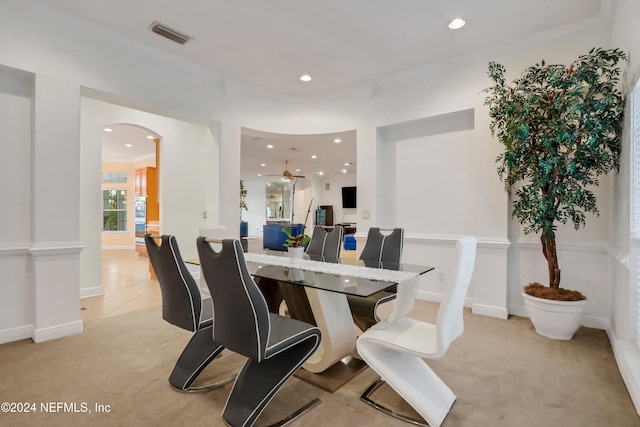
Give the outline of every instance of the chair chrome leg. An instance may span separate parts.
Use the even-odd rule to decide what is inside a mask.
[[[236,379],[236,375],[232,375],[230,378],[214,383],[196,387],[192,387],[184,388],[177,387],[169,383],[170,387],[174,390],[183,393],[202,393],[218,389],[223,387]]]
[[[224,347],[213,340],[212,329],[212,325],[195,332],[179,358],[169,378],[169,382],[172,388],[178,391],[188,393],[199,393],[219,389],[235,379],[235,374],[230,378],[211,384],[194,387],[191,386],[198,376],[207,366],[212,361],[223,351]]]
[[[294,420],[300,416],[304,414],[322,402],[320,398],[316,398],[310,402],[283,419],[277,422],[265,427],[280,427],[285,425]]]
[[[369,405],[382,412],[386,414],[395,418],[414,425],[426,427],[430,426],[425,420],[411,417],[407,415],[394,411],[378,403],[371,399],[371,394],[386,382],[381,378],[380,378],[368,387],[360,397],[360,399]]]

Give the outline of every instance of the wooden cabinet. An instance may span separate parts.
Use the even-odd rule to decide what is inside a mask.
[[[159,214],[157,175],[155,167],[146,167],[135,170],[134,184],[135,194],[137,196],[147,196],[146,207],[146,222],[159,220]]]
[[[135,196],[148,196],[152,194],[156,195],[157,190],[156,179],[156,168],[152,167],[146,167],[144,168],[136,169],[135,172],[134,182]]]

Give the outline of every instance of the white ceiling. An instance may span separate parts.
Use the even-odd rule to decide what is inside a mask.
[[[562,27],[575,27],[595,19],[606,18],[615,4],[614,0],[284,0],[182,0],[178,1],[140,0],[39,0],[62,10],[120,33],[209,69],[213,73],[232,78],[272,91],[302,95],[345,90],[424,65],[502,46],[555,31]],[[242,178],[246,179],[258,173],[276,174],[284,171],[284,160],[291,160],[289,171],[299,168],[306,174],[322,171],[326,173],[337,172],[345,162],[355,162],[355,133],[341,134],[344,143],[332,144],[335,135],[298,136],[276,135],[244,130],[242,138]],[[183,46],[151,32],[148,28],[155,20],[194,38]],[[461,30],[450,30],[446,24],[455,17],[462,17],[468,23]],[[115,134],[105,137],[105,144],[121,145]],[[306,84],[298,76],[309,73],[314,79]],[[265,152],[269,140],[276,148]],[[315,153],[320,157],[311,163],[310,155]],[[106,154],[115,148],[104,148]],[[130,150],[112,156],[126,155]]]
[[[103,130],[102,137],[102,160],[114,162],[127,162],[136,161],[155,156],[155,144],[152,139],[147,138],[147,136],[158,137],[156,134],[142,127],[125,124],[105,124],[104,128],[111,129],[111,133]],[[126,147],[127,143],[132,147]]]
[[[248,129],[243,129],[241,151],[241,178],[246,180],[257,179],[258,173],[263,176],[272,175],[281,176],[285,168],[285,161],[289,160],[288,169],[294,175],[303,175],[307,178],[318,176],[321,172],[325,175],[347,172],[351,173],[356,171],[356,131],[314,135],[287,135],[266,133]],[[341,143],[335,143],[334,139],[340,139]],[[273,145],[271,149],[266,146]],[[314,154],[317,158],[313,159]]]
[[[444,59],[472,53],[489,47],[502,45],[600,15],[602,3],[606,13],[612,4],[611,0],[301,0],[163,0],[40,0],[49,4],[220,73],[272,90],[291,93],[321,92],[344,88]],[[185,45],[179,45],[151,32],[148,28],[155,20],[194,38]],[[467,25],[459,30],[452,31],[446,26],[455,16],[467,20]],[[307,83],[300,82],[299,75],[309,73],[314,79]]]

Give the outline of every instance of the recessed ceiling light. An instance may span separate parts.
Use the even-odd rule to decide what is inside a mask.
[[[347,170],[345,169],[342,170],[343,173],[347,173]]]
[[[300,76],[300,80],[304,82],[308,82],[312,80],[311,76],[306,74]]]
[[[263,163],[262,162],[261,166],[264,167],[267,165]]]
[[[320,170],[319,175],[323,175],[323,172],[321,171]]]
[[[112,129],[108,128],[107,128],[102,129],[106,132],[112,132]]]
[[[301,170],[300,169],[296,169],[296,172],[300,172]]]
[[[466,21],[460,18],[456,18],[452,20],[448,25],[450,29],[458,29],[464,26]]]
[[[262,174],[257,174],[257,176],[262,176]]]
[[[351,164],[349,163],[344,163],[345,166],[349,166]]]
[[[337,138],[335,139],[334,140],[335,143],[340,143],[341,141],[341,139]]]
[[[147,135],[149,136],[146,136],[146,138],[151,140],[155,139],[155,137],[151,135]]]
[[[270,144],[266,146],[268,147],[266,148],[272,149],[274,146]]]
[[[317,157],[317,155],[312,155],[311,157],[312,159],[316,159]]]
[[[125,144],[125,148],[126,147],[130,148],[134,146],[131,144]]]

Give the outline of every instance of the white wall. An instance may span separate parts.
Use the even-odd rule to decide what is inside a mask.
[[[165,213],[166,227],[178,230],[176,234],[196,236],[203,210],[210,211],[210,221],[219,221],[220,206],[217,195],[220,179],[217,154],[218,127],[206,118],[219,95],[218,77],[160,52],[144,47],[104,30],[93,31],[89,24],[76,21],[35,1],[3,1],[0,28],[4,42],[0,46],[1,65],[14,68],[24,75],[31,75],[32,92],[30,109],[35,113],[31,117],[23,104],[2,100],[2,108],[20,115],[19,119],[3,114],[8,122],[3,135],[19,135],[26,140],[28,150],[8,153],[6,173],[14,179],[4,182],[18,184],[21,195],[17,203],[27,202],[24,212],[17,211],[3,225],[8,230],[30,230],[28,235],[12,237],[11,250],[2,250],[3,283],[11,283],[15,291],[7,292],[0,302],[0,340],[5,341],[30,337],[37,341],[54,338],[83,331],[80,316],[80,289],[99,292],[99,230],[94,237],[87,230],[100,229],[91,225],[93,214],[99,211],[99,198],[90,194],[99,190],[100,157],[99,144],[88,143],[96,134],[86,139],[81,126],[81,91],[100,93],[140,110],[150,111],[200,124],[196,139],[192,140],[193,133],[174,150],[194,155],[191,144],[201,144],[195,170],[185,157],[168,152],[175,163],[168,162],[166,170],[185,169],[192,190],[176,192],[175,187],[167,197],[167,203],[185,203],[189,210],[182,217]],[[79,257],[85,242],[88,250]],[[168,191],[173,183],[164,183]],[[96,129],[104,123],[94,123]],[[231,139],[227,145],[237,143]],[[198,180],[191,179],[198,173]]]
[[[246,202],[248,209],[242,213],[243,220],[248,222],[248,234],[251,236],[262,236],[263,230],[263,225],[266,224],[266,198],[265,181],[262,179],[258,179],[254,180],[244,180],[244,185],[247,191]]]
[[[630,294],[630,283],[629,272],[625,259],[629,252],[630,216],[630,170],[631,158],[630,151],[631,108],[627,104],[620,172],[612,179],[609,189],[611,193],[611,212],[609,226],[610,237],[609,258],[611,273],[609,279],[611,298],[611,326],[608,330],[620,371],[636,407],[640,415],[640,350],[637,343],[632,343],[631,325],[634,320],[629,308],[633,301]],[[629,100],[631,91],[640,83],[640,23],[640,3],[634,0],[618,0],[613,22],[613,44],[629,53],[628,72],[624,79],[624,84]]]
[[[489,133],[489,119],[481,91],[491,83],[485,73],[488,60],[504,63],[509,80],[538,60],[567,63],[594,46],[609,46],[609,34],[605,27],[592,27],[552,37],[543,35],[501,48],[379,79],[369,85],[371,90],[341,91],[330,94],[299,96],[265,91],[186,63],[170,55],[70,17],[32,0],[5,0],[0,18],[0,64],[36,75],[35,105],[45,105],[46,121],[34,120],[36,191],[31,209],[51,200],[43,190],[67,184],[76,189],[68,194],[61,212],[64,226],[44,240],[62,244],[72,253],[80,236],[78,212],[83,212],[82,242],[87,238],[87,253],[82,255],[83,287],[86,268],[95,269],[96,256],[90,254],[94,244],[88,236],[84,217],[93,208],[79,201],[90,200],[91,174],[93,157],[82,133],[82,167],[80,160],[80,92],[112,103],[202,126],[192,134],[198,142],[182,141],[171,149],[176,162],[169,170],[182,173],[189,162],[179,154],[201,155],[209,168],[200,180],[216,180],[209,172],[217,175],[217,190],[195,186],[194,192],[161,196],[190,207],[184,216],[167,217],[163,232],[170,226],[185,236],[202,224],[201,212],[216,210],[210,203],[218,203],[218,223],[237,230],[241,127],[277,133],[307,134],[357,130],[358,233],[362,236],[372,226],[394,222],[406,228],[405,260],[433,264],[446,280],[453,242],[461,234],[475,234],[480,240],[477,264],[469,297],[475,312],[505,317],[523,305],[518,293],[530,271],[536,271],[541,258],[528,256],[527,242],[537,239],[520,237],[509,218],[508,200],[496,175],[494,159],[501,148]],[[599,204],[602,214],[578,234],[561,229],[558,236],[565,236],[578,261],[562,264],[564,278],[575,276],[587,295],[603,296],[605,306],[611,297],[600,276],[582,278],[580,256],[607,272],[608,261],[601,242],[608,237],[611,207],[606,202]],[[391,126],[467,110],[473,111],[473,128],[444,134],[420,134],[388,144],[385,133]],[[63,283],[54,283],[63,290],[65,301],[55,308],[79,318],[71,292],[80,289],[80,278],[71,276]],[[441,286],[435,273],[423,279],[420,296],[437,299]],[[586,314],[601,326],[608,321],[608,310],[594,300]],[[69,174],[56,181],[44,182],[44,177],[62,166]],[[176,178],[176,184],[160,182],[163,186],[185,191],[183,185],[192,179]],[[59,152],[51,157],[48,146],[38,144],[53,137]],[[7,279],[28,287],[30,279],[15,273]],[[36,229],[54,222],[35,213]],[[33,279],[36,293],[45,282],[41,274]],[[72,318],[49,317],[47,322],[73,322]],[[387,153],[391,149],[395,167],[386,167]],[[28,311],[17,309],[12,318],[15,323]],[[206,194],[206,202],[192,200],[196,192]],[[628,0],[622,6],[636,11],[637,7]],[[36,259],[24,254],[20,261],[27,263]],[[604,178],[602,187],[606,189],[613,178]],[[214,153],[216,144],[220,151],[220,165]],[[62,99],[62,105],[49,104],[53,99]],[[23,223],[13,217],[10,226]],[[516,246],[507,249],[516,234]],[[8,170],[21,176],[15,165]],[[369,219],[362,218],[361,212],[369,212]],[[196,171],[204,166],[196,160]],[[46,309],[35,303],[35,311]],[[75,262],[73,253],[68,254],[71,263]],[[422,156],[410,156],[414,150]]]
[[[82,98],[82,195],[82,240],[86,246],[81,257],[81,296],[90,296],[102,294],[101,273],[101,240],[100,169],[93,169],[95,164],[100,164],[102,130],[106,124],[134,124],[148,129],[161,137],[160,148],[160,165],[158,178],[160,211],[160,232],[175,235],[184,258],[194,258],[198,256],[195,244],[199,227],[218,224],[219,217],[217,192],[218,182],[218,148],[214,137],[206,126],[149,113],[89,98]],[[203,218],[203,212],[207,212],[207,219]]]
[[[32,291],[29,282],[29,250],[31,243],[31,181],[32,177],[31,156],[31,115],[34,79],[33,75],[15,70],[0,67],[0,192],[3,196],[3,207],[0,211],[0,278],[0,295],[0,343],[31,336],[32,301]]]
[[[315,224],[315,211],[320,206],[333,206],[333,223],[358,223],[358,215],[359,207],[354,209],[342,209],[342,187],[346,187],[357,186],[357,177],[355,173],[345,173],[343,174],[334,174],[319,176],[314,176],[311,180],[311,197],[313,197],[313,201],[311,205],[310,220],[310,224]],[[308,206],[304,206],[305,214]]]

